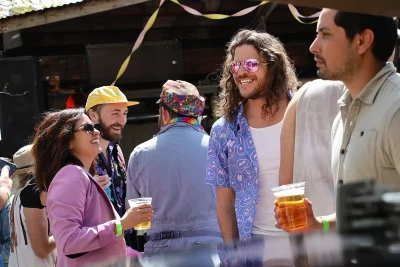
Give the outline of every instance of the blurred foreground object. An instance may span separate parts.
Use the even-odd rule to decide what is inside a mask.
[[[244,266],[269,266],[273,267],[294,266],[292,264],[279,259],[280,251],[291,249],[295,258],[295,267],[307,266],[311,267],[318,266],[335,267],[366,266],[396,267],[400,265],[400,192],[394,192],[391,186],[376,185],[372,179],[363,182],[347,184],[338,188],[337,203],[338,232],[315,232],[293,235],[289,237],[279,237],[284,241],[289,238],[290,242],[290,247],[281,246],[286,242],[277,242],[276,238],[253,239],[226,244],[200,246],[194,249],[173,251],[148,257],[143,257],[136,259],[124,259],[120,261],[108,264],[96,265],[97,266],[117,267],[128,266],[136,267],[171,266],[177,267],[184,266],[220,266]],[[266,252],[270,255],[276,255],[276,259],[264,261]],[[263,250],[267,247],[276,249]]]

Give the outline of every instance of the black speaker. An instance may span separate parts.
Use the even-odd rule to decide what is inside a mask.
[[[164,82],[169,79],[178,79],[182,78],[183,72],[183,50],[181,44],[176,40],[169,41],[149,42],[145,42],[132,54],[130,62],[123,76],[118,80],[117,84],[156,82]],[[86,55],[88,64],[90,85],[95,86],[110,85],[115,79],[121,66],[131,51],[133,44],[127,43],[122,43],[118,44],[86,45]]]
[[[44,105],[41,79],[38,59],[35,57],[17,57],[15,58],[4,58],[0,59],[0,112],[1,146],[0,154],[3,156],[11,156],[20,148],[25,145],[29,144],[33,131],[38,119],[38,115],[44,111]]]

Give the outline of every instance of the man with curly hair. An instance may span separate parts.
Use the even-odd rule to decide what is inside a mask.
[[[216,186],[217,200],[217,212],[219,224],[224,241],[229,241],[237,239],[249,239],[252,235],[273,236],[279,236],[285,233],[274,228],[275,220],[271,206],[275,199],[270,188],[278,186],[278,181],[280,162],[280,133],[284,114],[294,90],[298,89],[298,81],[293,67],[281,42],[276,38],[267,33],[248,30],[240,30],[229,42],[226,54],[220,86],[222,90],[216,105],[216,112],[220,119],[213,125],[210,136],[208,155],[206,183]]]

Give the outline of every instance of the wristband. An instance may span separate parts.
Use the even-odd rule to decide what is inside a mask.
[[[326,219],[325,219],[322,217],[320,217],[322,221],[323,225],[323,232],[328,232],[330,228],[330,222]]]
[[[116,226],[116,235],[117,237],[122,235],[123,233],[123,231],[121,221],[118,220],[117,219],[115,224]]]

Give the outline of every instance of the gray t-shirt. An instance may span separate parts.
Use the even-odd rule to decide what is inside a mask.
[[[337,102],[346,90],[343,82],[333,81],[326,81],[318,79],[304,85],[304,91],[299,100],[296,110],[296,127],[293,182],[306,182],[305,195],[313,204],[313,209],[316,216],[328,215],[335,211],[334,185],[331,168],[331,131],[333,122],[339,111]]]

